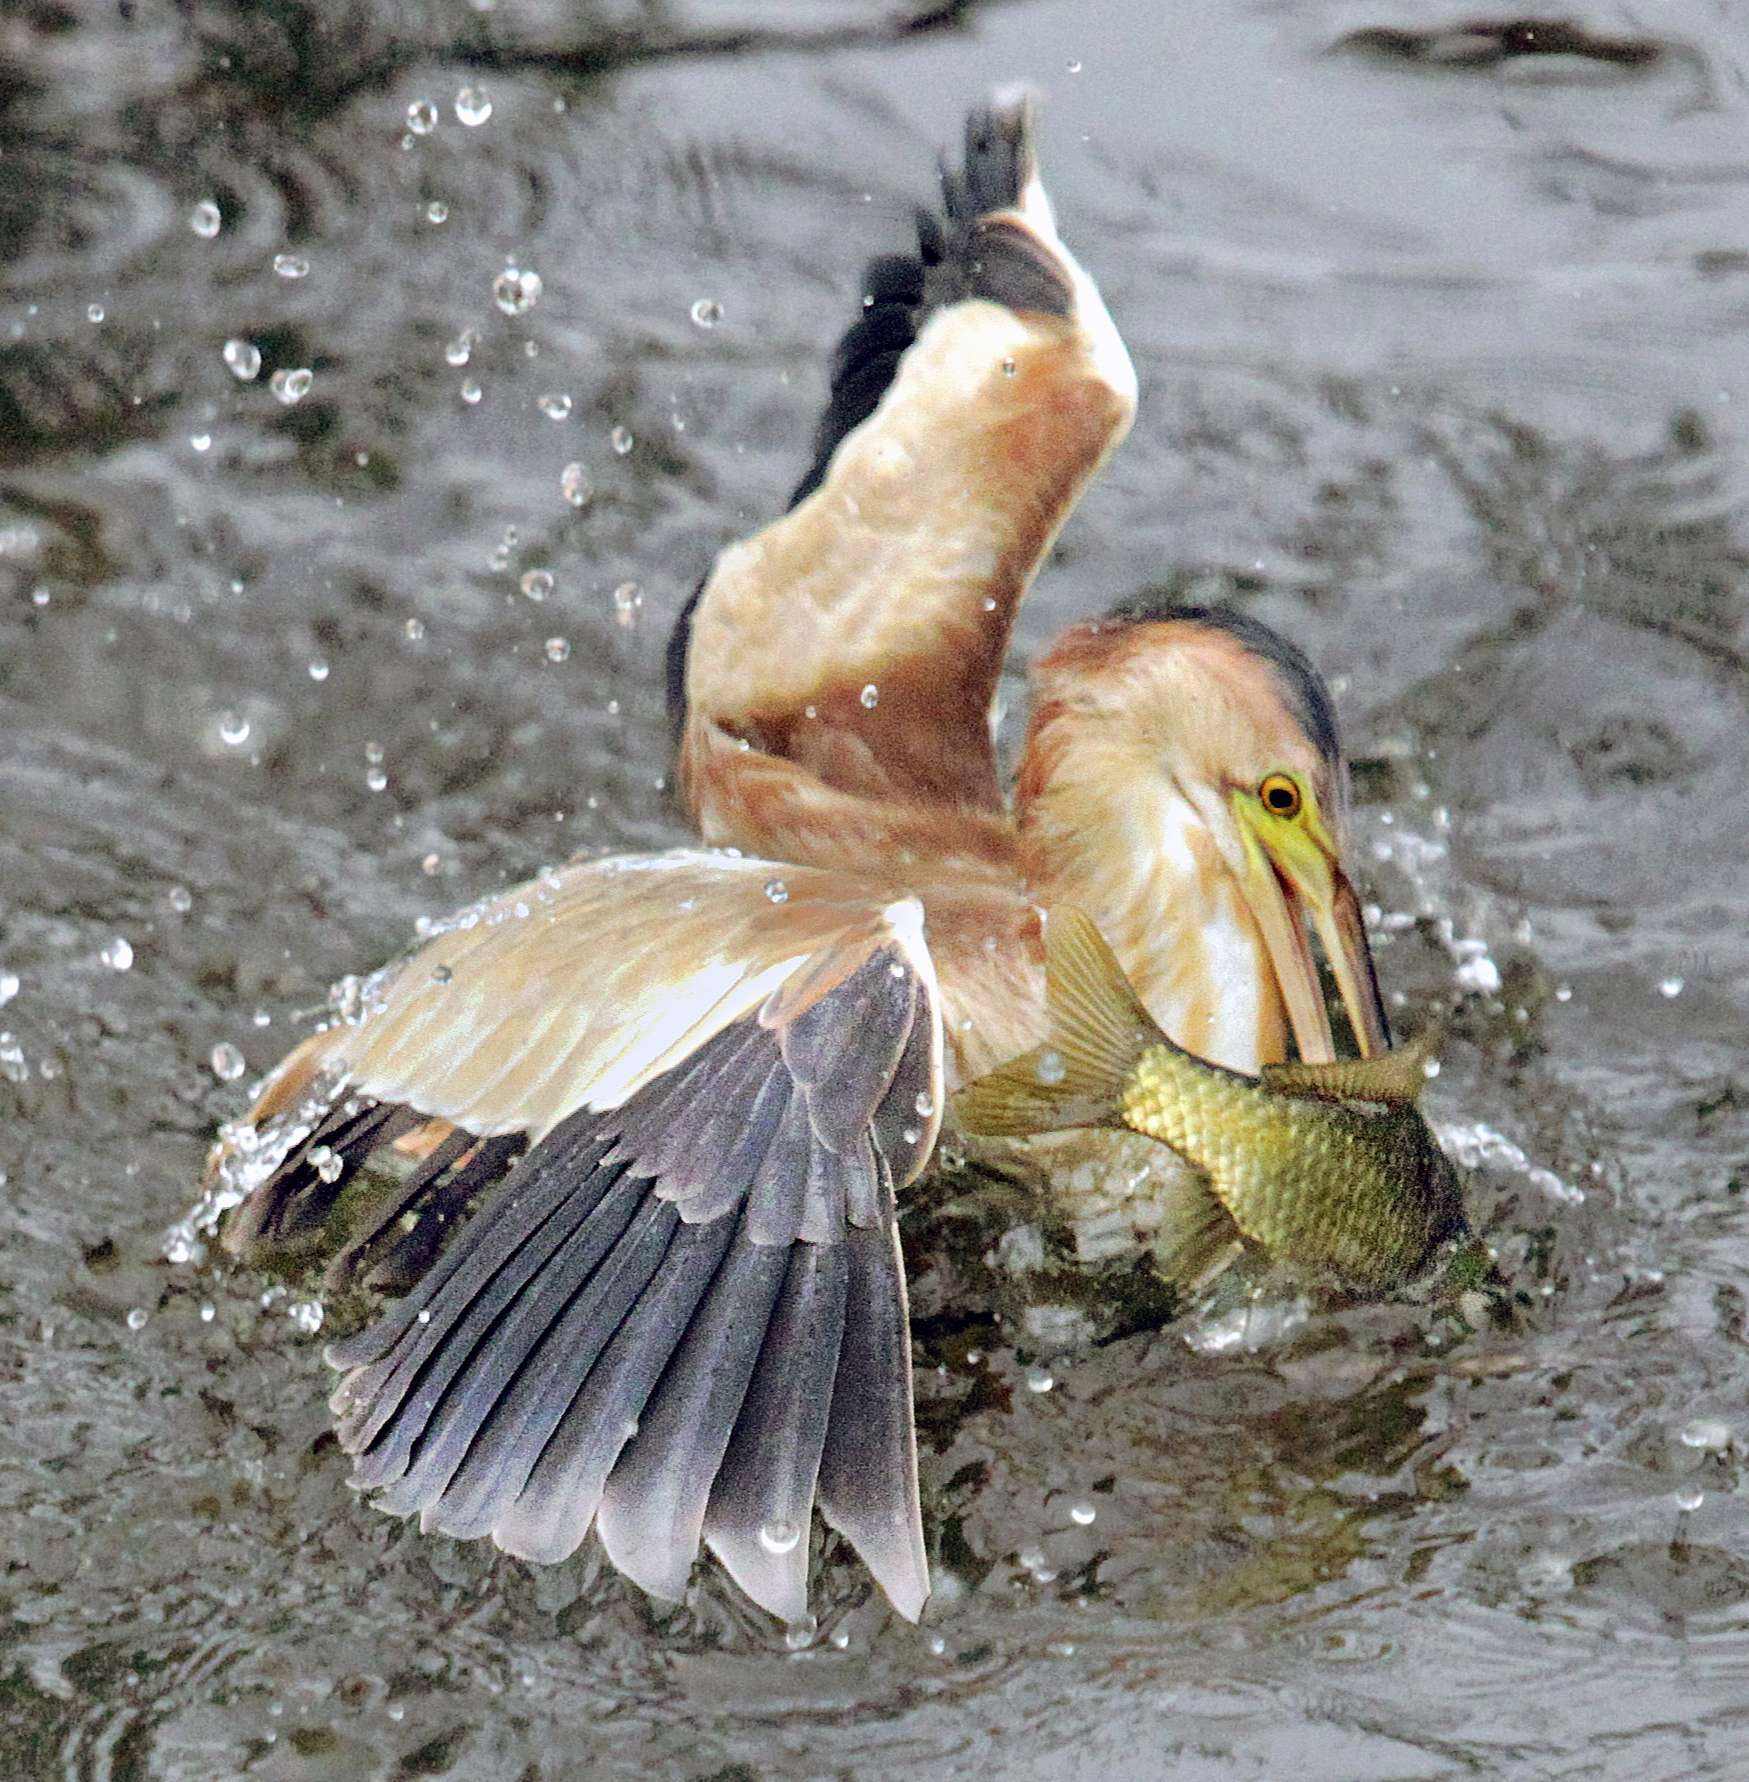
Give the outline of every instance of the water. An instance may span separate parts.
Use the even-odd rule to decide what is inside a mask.
[[[1586,14],[1589,35],[1429,30],[1430,13],[1352,4],[983,5],[950,30],[896,33],[886,6],[521,4],[157,7],[78,1],[11,20],[0,58],[0,1190],[5,1606],[0,1772],[23,1777],[1208,1776],[1690,1776],[1749,1767],[1749,1540],[1744,1533],[1746,1015],[1745,434],[1749,387],[1749,38],[1728,11],[1694,1]],[[1451,1002],[1453,1032],[1427,1102],[1531,1311],[1510,1334],[1468,1337],[1414,1303],[1333,1311],[1274,1287],[1191,1322],[1058,1354],[996,1258],[1049,1257],[1030,1210],[936,1197],[912,1217],[926,1503],[941,1587],[924,1630],[893,1623],[834,1542],[817,1558],[816,1627],[786,1641],[706,1570],[685,1607],[660,1613],[584,1556],[547,1571],[416,1534],[356,1504],[325,1424],[320,1308],[301,1290],[163,1251],[209,1136],[345,973],[368,968],[431,917],[576,850],[672,842],[658,663],[667,622],[718,546],[771,514],[803,465],[827,348],[851,311],[863,256],[893,245],[968,97],[1017,76],[1047,88],[1046,154],[1066,233],[1097,275],[1139,361],[1143,412],[1023,615],[1022,647],[1144,585],[1237,600],[1296,635],[1334,678],[1358,773],[1382,971],[1406,1025]]]

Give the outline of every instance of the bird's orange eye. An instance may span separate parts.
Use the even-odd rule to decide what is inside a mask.
[[[1285,819],[1292,819],[1298,815],[1302,806],[1302,795],[1296,782],[1286,774],[1274,773],[1265,777],[1258,787],[1258,798],[1268,812]]]

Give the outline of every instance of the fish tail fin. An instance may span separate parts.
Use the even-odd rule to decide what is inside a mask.
[[[1165,1038],[1129,985],[1121,967],[1092,921],[1078,909],[1061,905],[1049,914],[1045,934],[1048,1036],[1046,1042],[983,1077],[960,1094],[955,1104],[959,1122],[968,1132],[981,1135],[1023,1135],[1074,1127],[1120,1125],[1123,1088],[1141,1054]]]
[[[1427,1066],[1436,1054],[1443,1034],[1433,1025],[1409,1043],[1372,1058],[1338,1060],[1326,1063],[1297,1062],[1265,1065],[1262,1074],[1266,1089],[1286,1095],[1308,1095],[1331,1100],[1364,1100],[1410,1106],[1417,1101],[1427,1079]]]

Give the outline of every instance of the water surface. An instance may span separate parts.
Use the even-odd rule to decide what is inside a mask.
[[[1749,41],[1728,7],[1597,8],[1563,27],[1376,3],[948,7],[811,4],[61,2],[0,20],[0,1357],[6,1775],[147,1778],[939,1776],[1679,1777],[1749,1768],[1749,1544],[1743,1520],[1748,760],[1742,411],[1749,402]],[[864,257],[895,245],[969,99],[1017,76],[1047,90],[1046,160],[1066,232],[1101,281],[1143,379],[1138,427],[1070,528],[1022,619],[1022,650],[1143,586],[1237,600],[1301,640],[1335,682],[1359,778],[1381,970],[1409,1028],[1431,1007],[1456,1008],[1430,1111],[1470,1170],[1472,1204],[1532,1304],[1513,1333],[1458,1337],[1422,1306],[1302,1310],[1286,1291],[1064,1358],[1029,1350],[962,1279],[1027,1209],[942,1209],[914,1223],[926,1502],[942,1587],[923,1630],[893,1621],[834,1542],[819,1557],[820,1643],[794,1654],[705,1567],[684,1606],[661,1613],[585,1555],[548,1571],[414,1533],[355,1502],[325,1421],[326,1376],[307,1292],[161,1255],[211,1132],[347,973],[398,949],[415,922],[577,850],[670,843],[658,658],[669,619],[718,546],[773,514],[796,474]]]

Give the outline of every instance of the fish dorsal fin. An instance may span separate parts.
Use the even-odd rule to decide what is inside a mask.
[[[1265,1086],[1273,1092],[1289,1095],[1309,1095],[1332,1100],[1363,1100],[1402,1105],[1414,1105],[1426,1083],[1426,1066],[1436,1050],[1439,1035],[1431,1027],[1411,1043],[1370,1059],[1348,1059],[1316,1064],[1300,1062],[1264,1065],[1262,1075]]]
[[[983,1077],[958,1096],[955,1108],[961,1125],[970,1133],[1019,1135],[1082,1126],[1121,1124],[1118,1108],[1125,1082],[1140,1054],[1163,1037],[1127,981],[1119,964],[1092,921],[1078,909],[1062,905],[1048,914],[1045,932],[1048,1033],[1046,1042]]]

